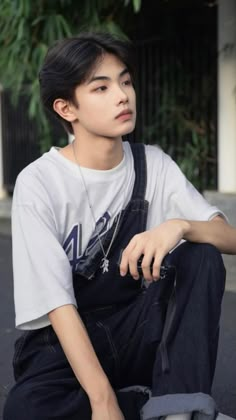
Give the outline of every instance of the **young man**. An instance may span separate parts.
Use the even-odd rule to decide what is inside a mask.
[[[135,93],[129,45],[104,34],[84,34],[79,37],[60,41],[49,50],[40,73],[41,94],[44,105],[55,114],[74,137],[74,142],[61,149],[54,147],[22,171],[17,180],[14,193],[12,217],[14,284],[16,327],[26,331],[16,344],[14,362],[15,384],[8,397],[4,412],[4,420],[88,420],[156,419],[160,417],[189,419],[193,412],[197,418],[215,418],[217,411],[210,393],[214,373],[218,339],[220,310],[225,274],[220,253],[236,253],[236,233],[218,209],[209,205],[187,180],[169,156],[155,146],[131,145],[122,141],[122,136],[134,130],[136,117]],[[136,400],[130,388],[123,393],[117,390],[139,385],[149,387],[152,395],[140,394]],[[143,276],[137,270],[141,264]]]

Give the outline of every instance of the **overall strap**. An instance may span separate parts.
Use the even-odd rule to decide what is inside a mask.
[[[131,148],[134,160],[135,180],[132,196],[131,200],[136,199],[140,199],[145,200],[146,187],[147,181],[147,170],[146,159],[145,148],[144,144],[140,143],[130,143]]]

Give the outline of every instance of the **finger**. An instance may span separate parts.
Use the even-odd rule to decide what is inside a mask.
[[[125,276],[126,275],[128,270],[129,270],[129,256],[135,247],[136,244],[135,235],[131,240],[127,246],[123,251],[120,263],[120,274],[121,276]]]
[[[153,260],[153,255],[152,253],[146,254],[148,253],[145,253],[142,261],[141,268],[142,266],[143,277],[149,282],[150,282],[154,279],[153,278],[151,271],[151,264]]]
[[[140,279],[139,278],[139,274],[138,270],[137,265],[138,260],[142,254],[142,253],[143,252],[136,248],[136,250],[135,248],[131,254],[130,253],[129,260],[129,271],[131,276],[136,280]]]
[[[127,248],[123,251],[120,263],[120,274],[121,276],[125,276],[127,273],[129,269],[129,258],[130,252]]]
[[[129,267],[128,264],[128,256],[126,252],[124,251],[123,251],[120,264],[120,274],[121,276],[125,276],[127,273]]]
[[[162,259],[163,258],[159,256],[161,255],[156,255],[154,259],[152,271],[152,276],[154,281],[157,281],[160,277],[160,268]]]

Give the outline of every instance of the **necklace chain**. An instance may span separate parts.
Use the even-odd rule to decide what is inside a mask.
[[[105,253],[104,247],[99,233],[100,232],[97,232],[100,246],[103,254],[102,263],[100,267],[104,273],[109,271],[109,262],[108,255],[115,238],[118,228],[120,221],[122,210],[121,210],[117,219],[116,225],[109,245]],[[96,229],[96,220],[91,202],[90,201],[89,195],[85,180],[83,175],[82,170],[77,158],[75,151],[75,147],[74,143],[75,141],[72,142],[72,147],[74,156],[77,166],[79,170],[80,176],[82,180],[85,192],[87,197],[88,203],[95,227]]]

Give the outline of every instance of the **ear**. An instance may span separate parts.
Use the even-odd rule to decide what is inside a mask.
[[[59,114],[62,118],[70,122],[73,122],[77,120],[78,118],[76,114],[76,107],[66,100],[58,98],[54,101],[53,106],[54,111]]]

